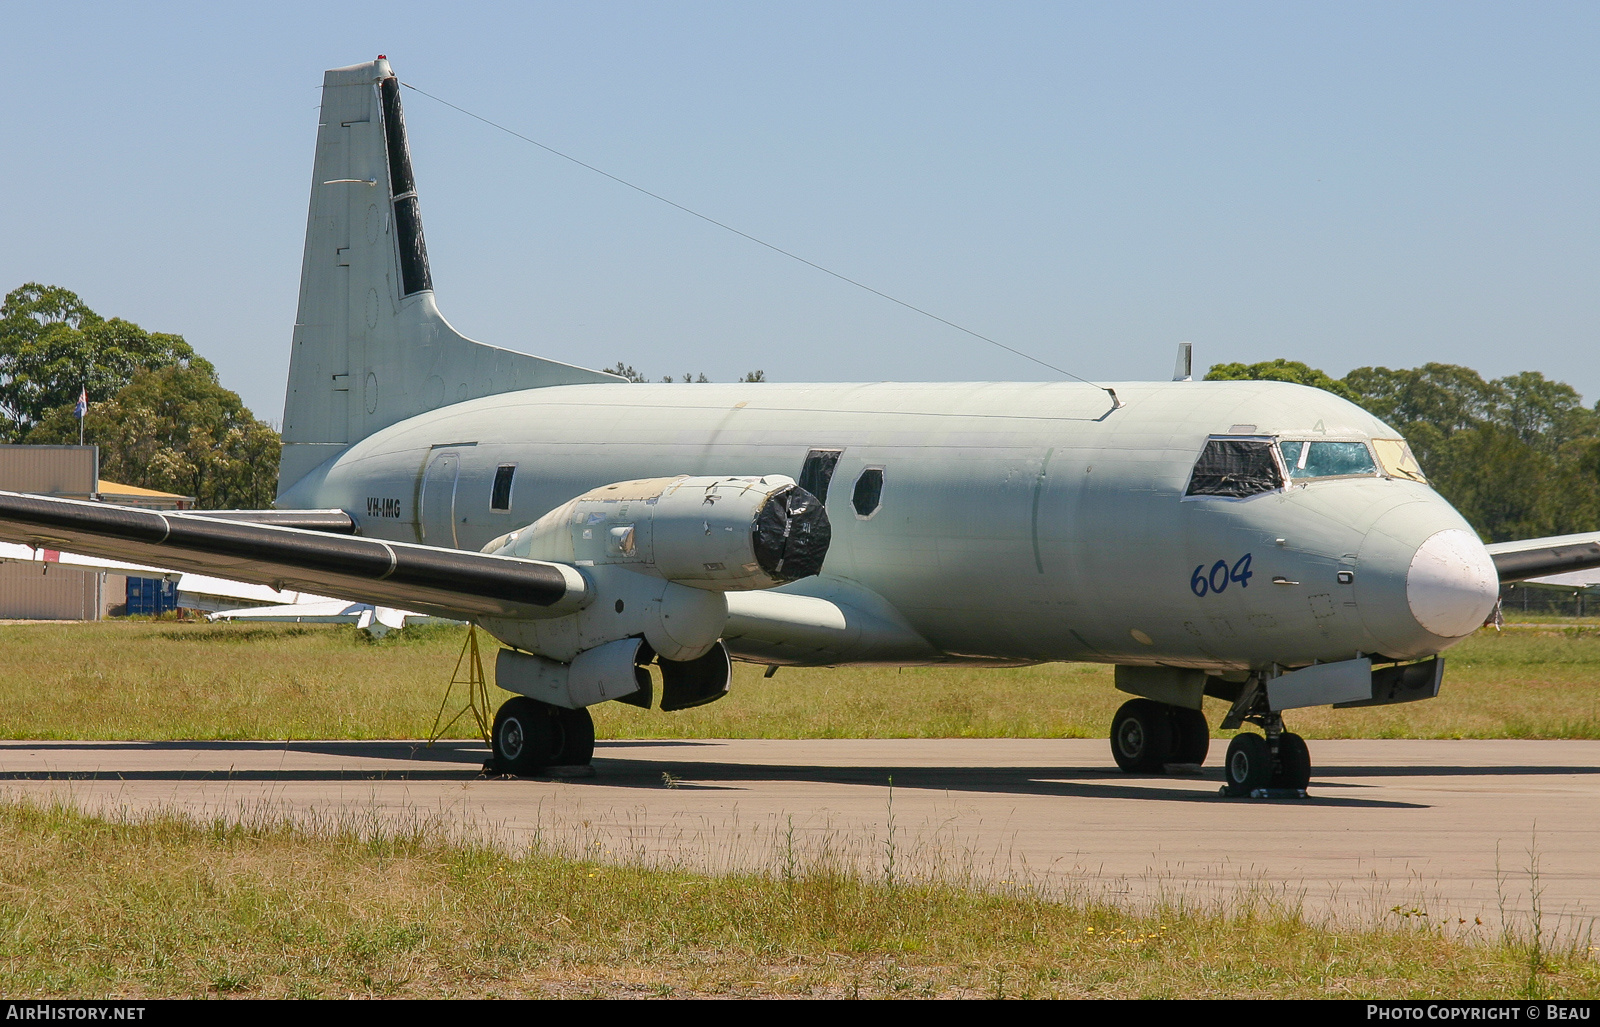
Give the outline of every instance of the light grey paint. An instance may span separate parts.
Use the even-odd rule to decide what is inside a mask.
[[[440,443],[462,441],[454,523],[460,546],[472,549],[599,484],[668,474],[798,474],[808,449],[843,450],[827,503],[835,534],[823,577],[879,596],[923,639],[948,658],[1020,662],[1069,659],[1230,669],[1351,659],[1359,652],[1411,658],[1449,645],[1417,624],[1405,602],[1406,572],[1419,545],[1440,530],[1467,527],[1457,513],[1425,484],[1376,477],[1321,480],[1243,499],[1182,497],[1191,469],[1207,438],[1248,423],[1254,436],[1396,438],[1397,433],[1357,407],[1320,390],[1273,382],[1118,383],[1124,406],[1113,410],[1103,390],[1075,383],[598,385],[547,388],[473,400],[417,416],[376,432],[284,494],[281,506],[346,508],[374,538],[415,539],[419,476]],[[1189,586],[1195,568],[1252,555],[1250,582],[1199,598]],[[885,468],[882,508],[870,519],[856,518],[849,507],[853,483],[867,466]],[[517,462],[517,516],[489,510],[494,469]],[[368,499],[401,501],[400,519],[367,518]],[[1337,571],[1354,568],[1354,583],[1340,584]]]

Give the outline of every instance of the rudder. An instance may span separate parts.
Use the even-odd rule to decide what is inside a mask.
[[[546,386],[619,381],[611,375],[479,343],[461,336],[440,314],[435,301],[396,76],[384,58],[325,73],[300,290],[284,416],[279,494],[353,443],[393,423],[437,407],[475,397]]]

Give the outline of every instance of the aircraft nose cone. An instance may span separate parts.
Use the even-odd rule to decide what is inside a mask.
[[[1491,557],[1475,535],[1463,529],[1445,529],[1432,534],[1417,549],[1406,574],[1406,598],[1412,615],[1425,630],[1443,638],[1458,638],[1468,635],[1481,626],[1493,609],[1499,590],[1498,576]]]

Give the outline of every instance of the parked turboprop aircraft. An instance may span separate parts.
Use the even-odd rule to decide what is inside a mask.
[[[769,665],[1023,664],[1087,660],[1115,664],[1116,687],[1133,694],[1111,724],[1113,756],[1129,772],[1203,761],[1210,742],[1203,695],[1231,703],[1222,726],[1259,725],[1228,746],[1228,790],[1305,786],[1312,769],[1305,742],[1282,727],[1285,709],[1407,702],[1438,694],[1445,651],[1494,613],[1500,581],[1600,566],[1600,533],[1485,547],[1458,513],[1430,487],[1399,433],[1353,404],[1314,388],[1267,382],[1084,383],[646,384],[477,343],[458,335],[436,308],[396,77],[382,60],[326,72],[287,398],[277,511],[178,515],[0,493],[0,537],[473,621],[502,642],[496,680],[513,693],[494,720],[494,758],[510,771],[589,761],[594,739],[587,707],[606,700],[649,705],[677,711],[725,695],[734,658]]]

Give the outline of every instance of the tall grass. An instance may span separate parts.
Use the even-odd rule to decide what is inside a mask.
[[[113,621],[94,624],[0,625],[0,738],[184,739],[384,738],[424,736],[430,728],[463,641],[463,628],[413,628],[376,640],[350,627]],[[783,669],[767,680],[758,667],[740,664],[729,698],[698,709],[669,714],[610,703],[595,709],[601,737],[672,738],[721,737],[1103,737],[1116,707],[1128,697],[1112,688],[1110,667],[1075,663],[999,670],[962,667]],[[1310,737],[1600,738],[1600,628],[1553,625],[1501,633],[1481,632],[1449,652],[1443,693],[1437,700],[1363,710],[1309,710],[1290,713],[1291,728]],[[1221,703],[1207,704],[1213,724],[1221,717]]]
[[[0,989],[10,996],[169,995],[687,996],[1286,997],[1508,997],[1530,993],[1528,954],[1517,944],[1469,941],[1425,925],[1351,929],[1311,921],[1291,904],[1165,902],[1139,910],[1100,900],[1047,897],[1024,883],[971,887],[935,874],[912,877],[903,851],[879,871],[861,871],[825,848],[775,849],[765,867],[717,876],[613,853],[608,860],[578,858],[547,837],[518,854],[456,836],[424,818],[398,828],[356,816],[295,826],[266,813],[195,822],[176,815],[92,817],[67,807],[0,801]],[[1541,997],[1593,997],[1600,992],[1600,969],[1581,946],[1543,946],[1533,972]]]

